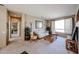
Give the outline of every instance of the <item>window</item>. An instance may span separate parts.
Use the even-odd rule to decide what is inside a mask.
[[[41,21],[36,21],[35,25],[36,29],[40,29],[43,28],[43,22]]]
[[[58,32],[64,32],[64,20],[57,20],[59,21],[55,21],[55,31]]]

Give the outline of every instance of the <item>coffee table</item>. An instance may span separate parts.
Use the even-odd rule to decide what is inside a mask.
[[[50,35],[47,35],[43,37],[45,41],[46,40],[50,42],[50,43],[57,39],[57,35],[58,34],[54,33]]]

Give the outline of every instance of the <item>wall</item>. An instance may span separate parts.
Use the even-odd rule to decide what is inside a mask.
[[[7,28],[6,24],[7,26],[7,10],[4,6],[0,6],[0,48],[6,46],[6,41],[7,29],[5,28]]]
[[[26,24],[25,23],[26,27],[31,27],[31,23],[32,25],[32,31],[40,30],[44,30],[45,28],[45,21],[36,17],[28,15],[26,15],[26,22],[25,20]],[[36,29],[35,27],[35,23],[36,19],[38,21],[43,21],[43,28],[41,29]]]
[[[26,15],[24,14],[22,14],[21,26],[21,41],[24,41],[24,35],[25,37],[24,33],[25,25]]]
[[[7,19],[8,15],[7,12],[7,8],[3,7],[5,6],[0,6],[0,48],[5,47],[7,42],[6,43],[7,37],[7,21],[8,17]],[[24,40],[24,34],[25,22],[26,15],[21,13],[22,18],[21,23],[21,39],[19,41],[22,43]]]

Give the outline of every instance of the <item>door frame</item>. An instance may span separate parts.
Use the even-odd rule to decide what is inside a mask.
[[[9,23],[11,20],[11,18],[15,18],[20,20],[20,31],[19,29],[20,33],[19,31],[19,36],[21,36],[21,16],[14,16],[8,15],[7,24],[7,35],[6,39],[7,37],[6,41],[6,45],[10,44],[9,43],[10,37],[10,23]]]

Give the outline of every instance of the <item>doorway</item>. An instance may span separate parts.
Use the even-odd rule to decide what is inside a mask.
[[[8,37],[7,44],[8,44],[17,40],[20,39],[21,35],[21,17],[15,16],[9,16],[8,25]]]

